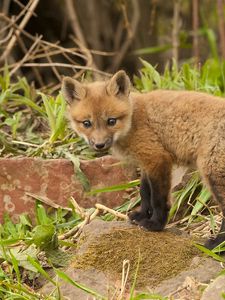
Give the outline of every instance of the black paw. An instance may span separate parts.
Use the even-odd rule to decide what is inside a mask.
[[[216,238],[212,238],[208,239],[204,245],[207,249],[211,250],[218,246],[220,244],[225,241],[225,236],[223,233],[222,235],[218,235]]]
[[[146,212],[138,211],[134,211],[128,214],[128,216],[129,218],[132,223],[139,224],[140,221],[147,218],[148,218],[149,220],[151,215]]]
[[[161,222],[158,220],[146,218],[138,222],[138,225],[149,231],[161,231],[163,230],[165,226],[165,222]]]

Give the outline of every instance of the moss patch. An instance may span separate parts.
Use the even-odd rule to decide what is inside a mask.
[[[136,286],[139,287],[150,286],[154,287],[164,280],[173,277],[183,270],[187,269],[193,257],[200,252],[194,247],[189,239],[178,236],[170,232],[147,232],[138,228],[115,229],[109,233],[100,235],[94,242],[89,245],[87,250],[84,254],[77,256],[73,264],[74,268],[86,269],[90,267],[103,271],[111,275],[115,275],[119,278],[121,277],[123,260],[130,260],[130,265],[129,282],[133,282],[138,260],[139,258],[139,267]]]

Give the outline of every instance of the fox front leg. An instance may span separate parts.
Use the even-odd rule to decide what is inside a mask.
[[[143,227],[148,230],[153,231],[159,231],[163,230],[167,222],[169,207],[168,202],[171,184],[171,180],[172,162],[169,155],[157,155],[157,159],[152,159],[150,163],[146,165],[145,171],[145,175],[142,181],[140,192],[141,196],[141,207],[140,211],[131,213],[129,217],[132,222],[137,224]]]
[[[135,211],[130,213],[129,216],[131,222],[136,223],[140,222],[141,220],[146,218],[150,219],[152,215],[153,211],[151,201],[151,184],[149,179],[147,175],[146,174],[142,174],[141,182],[140,186],[141,206],[140,211]]]

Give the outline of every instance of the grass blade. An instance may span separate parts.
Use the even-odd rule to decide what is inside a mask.
[[[199,244],[194,243],[194,246],[198,248],[201,251],[211,257],[220,262],[224,262],[223,263],[225,262],[225,259],[220,256],[216,254],[212,251]]]
[[[57,269],[55,269],[56,274],[62,279],[66,282],[86,292],[87,293],[92,295],[98,299],[106,300],[106,298],[105,297],[101,295],[97,292],[83,285],[78,283],[72,279],[65,273]]]
[[[30,256],[28,256],[27,259],[40,274],[41,274],[49,281],[54,285],[56,286],[56,283],[50,276],[42,267],[39,262],[38,262]]]
[[[138,179],[136,180],[134,180],[127,183],[116,185],[111,186],[100,189],[96,189],[91,191],[86,194],[88,195],[94,195],[98,193],[103,193],[108,192],[119,191],[134,187],[138,186],[140,184],[140,180]]]

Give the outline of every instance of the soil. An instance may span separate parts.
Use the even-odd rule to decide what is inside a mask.
[[[155,286],[164,280],[175,276],[182,271],[189,267],[194,256],[200,254],[198,250],[194,247],[193,243],[189,238],[185,238],[168,231],[160,232],[147,232],[137,227],[117,228],[107,233],[104,233],[96,237],[94,241],[90,242],[86,250],[83,254],[77,256],[73,262],[72,266],[76,269],[83,269],[94,268],[116,278],[121,278],[123,263],[124,260],[129,260],[130,268],[128,281],[131,283],[136,279],[136,287],[143,287],[147,285]],[[84,238],[81,243],[86,239]]]

